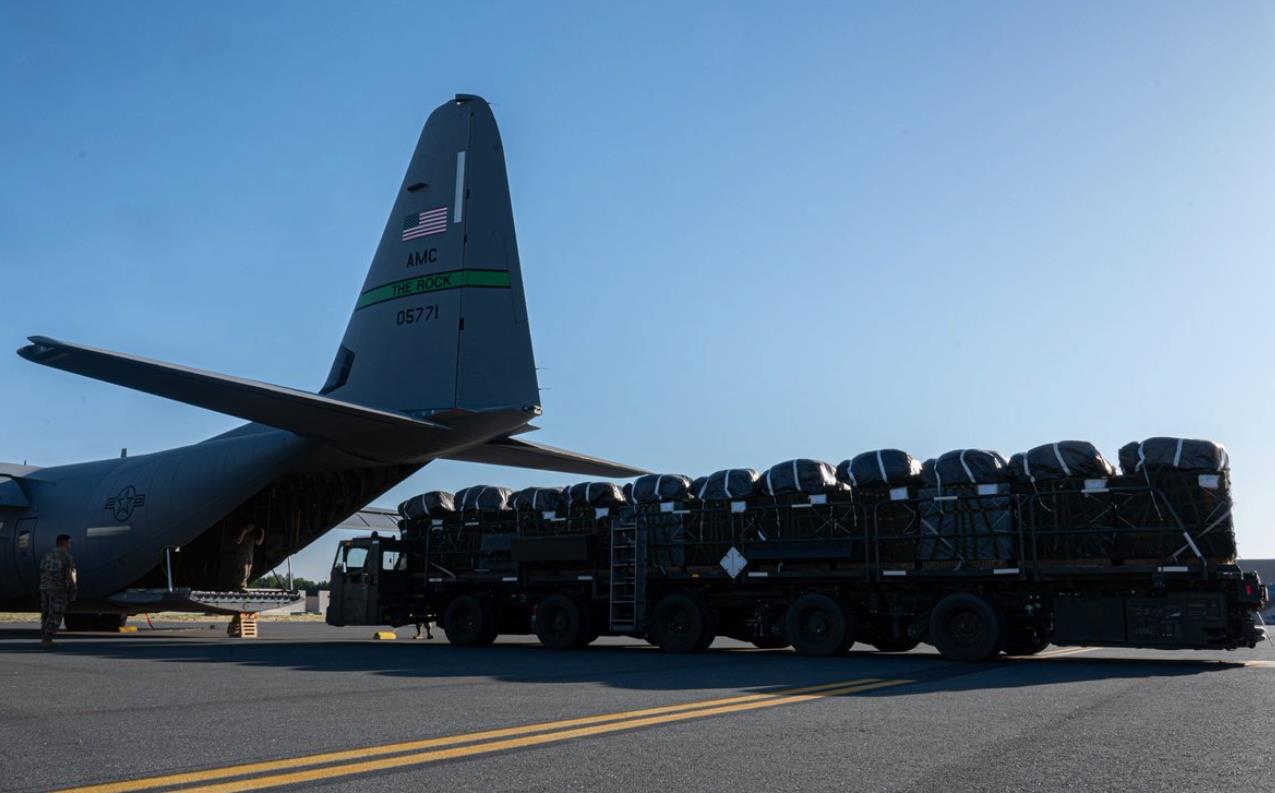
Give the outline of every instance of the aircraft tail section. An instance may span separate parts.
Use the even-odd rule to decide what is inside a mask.
[[[344,401],[424,417],[449,409],[537,408],[539,398],[501,137],[488,104],[477,96],[459,95],[430,114],[417,144],[322,394]]]

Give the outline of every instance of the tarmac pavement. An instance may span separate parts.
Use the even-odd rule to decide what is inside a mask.
[[[530,637],[511,637],[483,650],[448,647],[444,639],[413,641],[408,627],[393,641],[374,641],[368,628],[339,629],[313,623],[262,623],[258,640],[228,639],[222,623],[166,623],[131,634],[63,635],[58,652],[40,652],[34,624],[0,625],[0,791],[28,791],[87,786],[99,792],[136,790],[273,790],[620,791],[647,790],[729,791],[821,790],[836,791],[1275,791],[1275,646],[1221,653],[1053,648],[1034,658],[975,664],[944,662],[926,645],[903,655],[860,650],[840,659],[811,659],[722,639],[703,655],[669,656],[634,640],[604,639],[584,651],[543,650]]]

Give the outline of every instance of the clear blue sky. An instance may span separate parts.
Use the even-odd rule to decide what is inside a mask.
[[[231,5],[7,3],[0,7],[0,264],[4,282],[0,341],[14,349],[37,332],[310,390],[324,379],[421,125],[432,108],[456,92],[480,93],[493,103],[505,140],[545,412],[538,440],[662,470],[696,473],[805,455],[836,461],[864,450],[895,445],[922,457],[969,445],[1011,452],[1066,437],[1092,440],[1112,458],[1122,442],[1158,434],[1216,438],[1231,449],[1242,556],[1275,556],[1265,512],[1275,487],[1271,362],[1275,234],[1275,11],[1266,4],[839,4],[378,4],[369,8],[311,2]],[[0,354],[0,458],[48,465],[179,446],[233,427],[235,420],[26,363]],[[383,500],[482,481],[517,486],[570,481],[559,475],[438,462]],[[323,576],[331,539],[298,566]]]

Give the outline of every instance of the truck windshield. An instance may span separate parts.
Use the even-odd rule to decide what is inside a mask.
[[[366,564],[368,551],[367,547],[341,545],[333,568],[345,572],[362,570]]]

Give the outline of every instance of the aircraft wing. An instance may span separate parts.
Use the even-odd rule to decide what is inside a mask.
[[[606,460],[548,446],[510,438],[500,438],[459,452],[443,454],[444,459],[571,473],[590,476],[627,477],[638,476],[648,472]]]
[[[324,438],[344,448],[360,452],[370,438],[393,437],[395,447],[409,447],[423,451],[444,449],[462,439],[450,437],[451,429],[441,424],[414,419],[405,415],[344,402],[324,396],[278,386],[33,335],[30,345],[17,350],[23,358],[40,364],[308,436]]]
[[[399,462],[422,462],[438,458],[601,476],[631,477],[646,472],[606,460],[507,437],[524,430],[538,409],[448,410],[434,416],[438,421],[422,421],[406,415],[350,403],[312,393],[34,335],[30,344],[18,350],[20,356],[33,362],[278,428],[303,436],[319,438],[343,450],[370,459]],[[495,437],[491,440],[474,445],[476,440]]]

